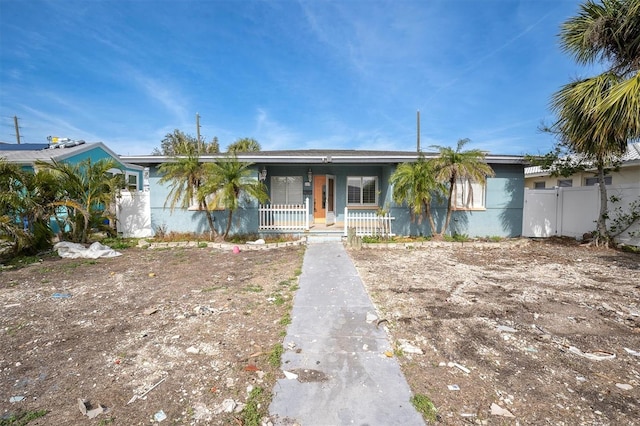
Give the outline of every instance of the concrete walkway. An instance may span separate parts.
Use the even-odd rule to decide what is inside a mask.
[[[410,403],[411,392],[395,358],[385,357],[384,352],[392,350],[388,337],[382,328],[377,328],[375,322],[366,323],[367,313],[375,314],[375,309],[351,260],[340,242],[324,242],[309,245],[306,250],[301,274],[292,312],[292,321],[284,341],[285,352],[282,358],[282,369],[298,377],[279,379],[274,387],[274,397],[269,409],[275,425],[327,426],[332,425],[405,425],[425,425],[424,421]]]

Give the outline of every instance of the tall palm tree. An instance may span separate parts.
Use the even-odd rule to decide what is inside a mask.
[[[227,152],[231,153],[248,152],[257,152],[261,150],[261,147],[257,140],[250,138],[241,138],[230,144],[227,148]]]
[[[253,173],[251,169],[252,163],[240,162],[234,154],[228,157],[219,158],[213,163],[208,163],[206,166],[208,178],[200,188],[199,193],[201,198],[205,198],[211,195],[213,199],[210,207],[222,208],[228,211],[228,216],[227,223],[223,238],[226,239],[229,234],[231,227],[233,214],[240,206],[243,196],[247,196],[255,198],[261,203],[265,202],[268,198],[265,185],[253,177]]]
[[[487,176],[495,176],[495,173],[491,167],[484,162],[485,154],[483,151],[477,149],[462,151],[462,149],[469,141],[469,139],[462,139],[458,141],[456,149],[437,145],[431,146],[439,151],[439,156],[431,160],[435,175],[437,181],[444,183],[448,191],[447,206],[447,211],[445,221],[441,232],[436,236],[441,237],[448,229],[452,213],[455,207],[454,202],[454,195],[456,184],[460,181],[485,183]]]
[[[39,161],[35,164],[38,170],[37,175],[48,176],[56,182],[55,186],[58,192],[57,199],[51,204],[61,208],[55,216],[61,223],[61,234],[75,242],[87,242],[92,228],[112,232],[110,228],[104,224],[106,220],[113,220],[114,216],[110,208],[114,201],[117,193],[124,183],[122,172],[112,173],[114,169],[118,170],[118,163],[112,159],[102,159],[94,162],[89,158],[75,164],[59,162],[53,159],[51,163]],[[64,231],[67,226],[71,228],[70,232]]]
[[[433,196],[444,191],[443,187],[435,178],[435,174],[432,167],[432,163],[426,160],[421,153],[418,160],[412,163],[403,163],[398,166],[390,178],[390,182],[393,186],[393,191],[392,195],[393,199],[396,203],[407,203],[411,213],[411,219],[420,224],[425,216],[429,222],[432,234],[436,234],[437,230],[431,209],[431,204]]]
[[[604,0],[600,3],[589,0],[581,6],[579,14],[565,22],[561,28],[560,39],[562,48],[574,57],[578,63],[585,64],[600,62],[609,67],[607,71],[597,76],[572,82],[562,87],[552,98],[552,108],[558,117],[551,129],[560,136],[561,143],[593,162],[597,169],[600,192],[600,211],[597,223],[598,239],[609,240],[606,224],[608,207],[604,173],[605,168],[626,151],[628,142],[640,137],[640,0]]]
[[[207,169],[200,159],[198,153],[189,149],[189,144],[183,146],[178,148],[179,151],[185,151],[183,155],[175,156],[172,161],[161,164],[159,170],[162,176],[159,180],[159,184],[169,184],[170,190],[164,204],[164,208],[168,204],[172,214],[177,206],[184,209],[188,208],[195,202],[197,202],[199,210],[204,211],[209,226],[211,238],[215,235],[215,227],[213,217],[208,205],[206,195],[202,194],[200,189],[208,178]]]

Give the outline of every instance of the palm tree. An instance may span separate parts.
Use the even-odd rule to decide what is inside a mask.
[[[171,133],[167,133],[161,143],[160,148],[154,148],[151,155],[161,155],[170,156],[194,154],[212,154],[219,153],[219,145],[217,137],[214,137],[211,142],[207,143],[202,141],[198,141],[196,138],[177,129],[176,129]]]
[[[36,175],[48,176],[55,181],[55,187],[58,191],[57,200],[50,204],[61,208],[55,216],[61,225],[60,230],[63,235],[76,242],[87,242],[91,229],[98,229],[109,232],[114,232],[111,228],[105,225],[105,221],[115,219],[110,207],[113,203],[118,192],[124,183],[121,171],[113,173],[114,169],[118,170],[118,163],[112,159],[103,159],[94,162],[89,158],[76,164],[55,161],[49,162],[36,162],[37,171]],[[70,232],[65,231],[68,225]]]
[[[257,152],[261,150],[261,146],[255,139],[251,138],[241,138],[230,144],[227,148],[227,152],[231,153],[248,152]]]
[[[17,165],[8,163],[0,158],[0,237],[7,238],[11,241],[14,255],[20,252],[30,253],[49,248],[52,242],[53,234],[49,225],[49,220],[55,208],[56,197],[58,193],[57,184],[47,173],[36,174],[23,170]]]
[[[167,162],[160,165],[159,170],[163,175],[159,180],[160,184],[169,184],[170,190],[163,207],[166,207],[168,203],[172,214],[177,206],[187,209],[195,202],[197,202],[199,210],[204,210],[210,230],[210,237],[215,236],[215,227],[213,217],[208,205],[206,195],[201,194],[200,189],[208,177],[207,170],[204,164],[200,162],[199,155],[194,151],[190,150],[188,144],[184,144],[177,149],[187,155],[174,156],[173,161]]]
[[[232,156],[219,158],[213,163],[206,164],[207,173],[209,177],[199,189],[199,197],[204,198],[209,196],[213,196],[213,200],[210,207],[221,208],[228,210],[228,216],[227,223],[223,238],[226,239],[229,234],[231,228],[233,213],[239,208],[243,196],[247,196],[255,198],[261,203],[265,202],[268,198],[265,185],[253,177],[251,167],[253,163],[239,162],[234,153]]]
[[[628,141],[640,138],[640,53],[640,0],[603,0],[601,4],[588,0],[580,9],[578,16],[569,19],[562,26],[560,36],[562,48],[582,64],[597,62],[608,64],[608,70],[597,76],[575,81],[562,87],[552,98],[552,108],[558,118],[550,129],[559,135],[561,143],[576,153],[593,162],[597,169],[600,192],[600,211],[597,223],[597,240],[604,239],[608,244],[609,240],[606,224],[608,207],[604,175],[605,168],[626,151]]]
[[[407,203],[410,209],[412,221],[417,221],[419,225],[425,216],[428,219],[432,234],[435,234],[437,229],[431,211],[431,204],[433,195],[440,193],[444,190],[441,184],[436,181],[431,162],[427,161],[421,153],[418,159],[415,163],[401,163],[390,177],[390,182],[393,186],[393,200],[397,203]]]
[[[439,151],[439,156],[431,160],[435,175],[436,180],[444,184],[448,190],[447,209],[446,218],[442,230],[436,236],[441,237],[447,231],[454,208],[454,195],[456,184],[460,181],[485,183],[487,176],[495,176],[493,169],[484,162],[485,154],[483,151],[477,149],[464,151],[461,150],[469,141],[469,139],[460,139],[455,150],[449,147],[439,146],[435,145],[431,146]]]

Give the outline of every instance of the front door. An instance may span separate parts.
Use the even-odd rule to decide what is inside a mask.
[[[328,175],[313,176],[314,223],[326,223],[327,225],[331,225],[335,223],[335,176]]]
[[[313,189],[314,223],[326,223],[326,176],[313,176]]]

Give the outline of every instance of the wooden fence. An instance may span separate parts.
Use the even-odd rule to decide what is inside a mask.
[[[309,199],[306,198],[304,204],[294,205],[290,205],[268,204],[259,206],[259,230],[262,231],[309,231]]]
[[[370,211],[351,211],[345,206],[344,213],[344,236],[348,236],[348,228],[355,228],[355,235],[360,236],[376,236],[389,237],[394,235],[391,231],[391,221],[395,219],[387,213],[383,215]]]

